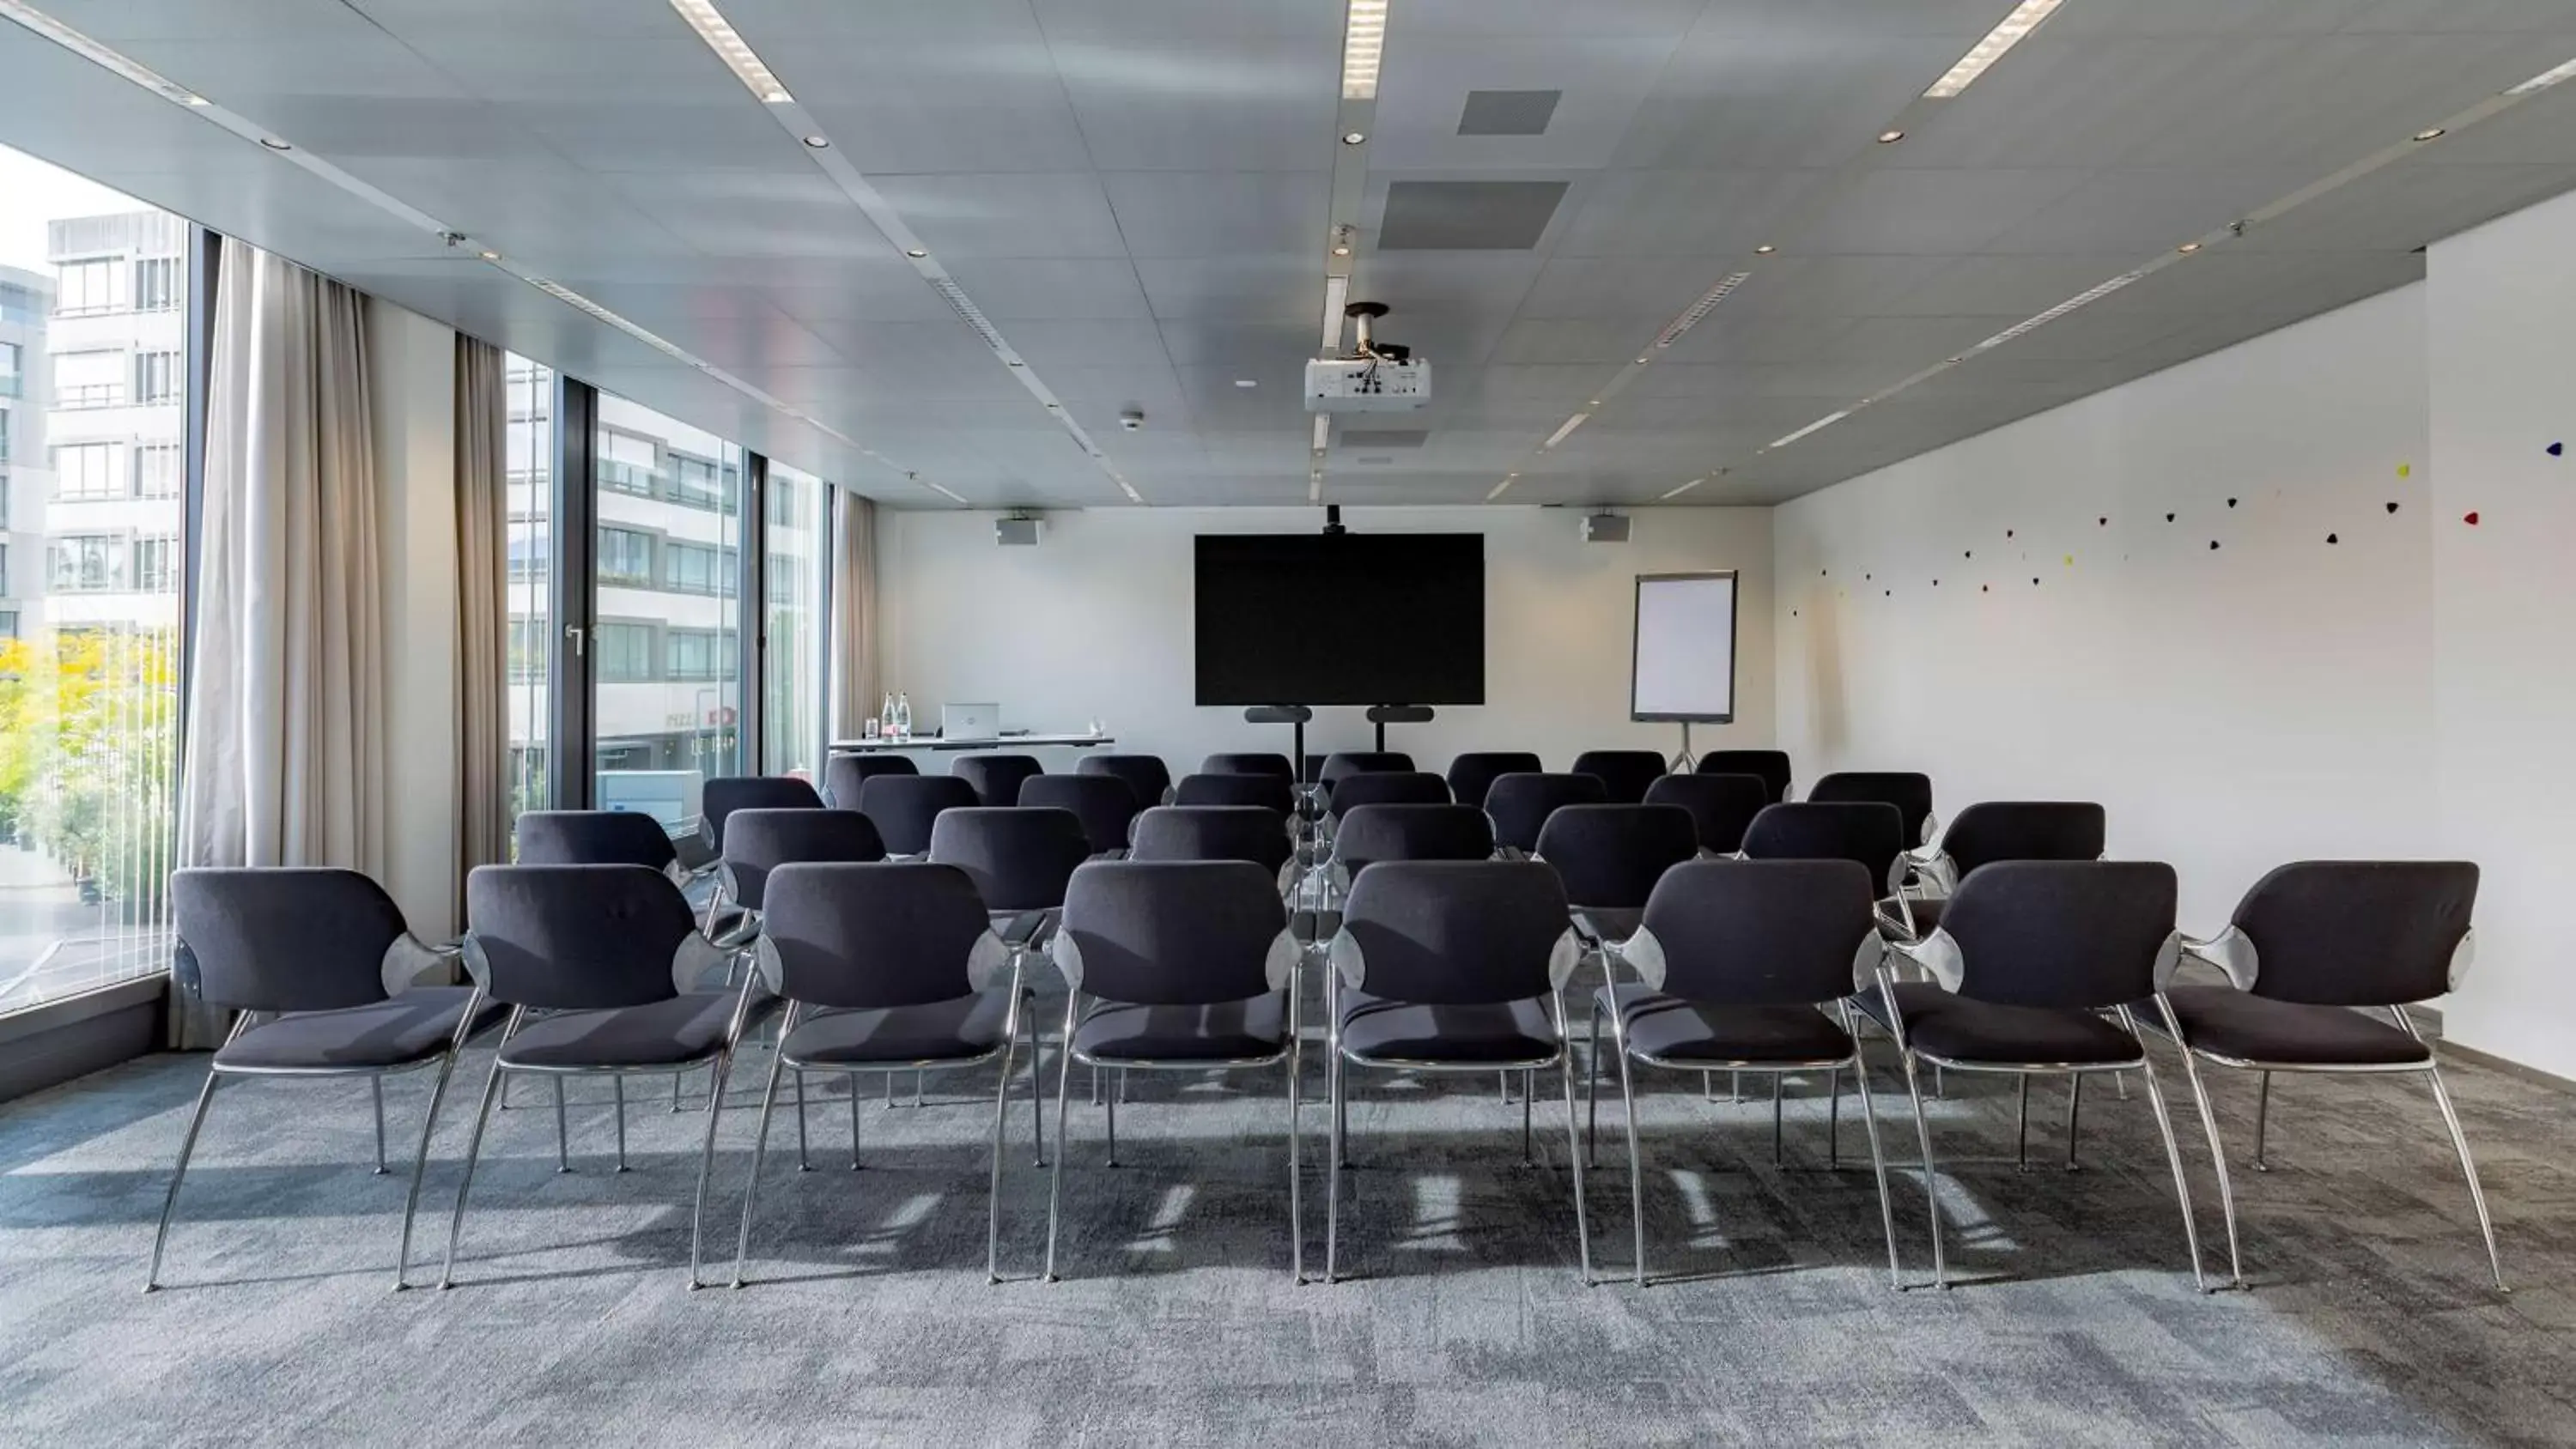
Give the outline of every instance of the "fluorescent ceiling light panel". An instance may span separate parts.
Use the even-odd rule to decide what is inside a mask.
[[[1768,446],[1773,449],[1784,447],[1833,424],[1849,416],[1851,410],[1845,409],[1830,414],[1776,440]]]
[[[2521,96],[2545,89],[2576,77],[2576,58],[2510,88],[2504,93],[2508,96]]]
[[[2062,0],[2024,0],[1923,94],[1930,100],[1956,97],[2060,7]]]
[[[1668,347],[1705,317],[1733,291],[1753,275],[1748,271],[1734,273],[1724,278],[1671,323],[1658,335],[1654,345],[1658,348]]]
[[[205,100],[158,73],[19,0],[0,0],[0,15],[127,80],[177,103],[195,106],[204,106]]]
[[[769,104],[785,104],[793,100],[783,85],[709,0],[669,0],[671,6],[759,100]]]
[[[2131,272],[2102,283],[1979,343],[1975,350],[1980,351],[1999,346],[2137,281],[2143,272]]]
[[[1347,100],[1367,100],[1376,98],[1389,0],[1348,0],[1341,96]]]
[[[1541,446],[1543,450],[1555,447],[1588,420],[1591,414],[1583,412],[1579,412],[1569,417]]]
[[[1692,479],[1685,483],[1660,495],[1659,501],[1669,501],[1699,486],[1708,480],[1704,477]]]

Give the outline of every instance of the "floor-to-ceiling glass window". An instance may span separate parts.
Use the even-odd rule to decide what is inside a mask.
[[[740,621],[743,453],[737,445],[604,392],[598,399],[595,447],[595,588],[592,638],[595,801],[600,808],[641,810],[677,827],[699,814],[700,788],[709,777],[742,773]]]
[[[0,146],[0,883],[0,1012],[168,969],[165,881],[174,856],[184,532],[184,404],[188,222]]]
[[[829,545],[830,498],[828,485],[818,478],[772,460],[767,467],[764,549],[766,645],[762,689],[763,768],[767,774],[793,774],[820,783],[825,727],[825,584]]]
[[[508,616],[506,704],[509,749],[508,774],[511,819],[528,810],[549,808],[547,735],[552,693],[551,646],[555,632],[550,601],[554,438],[552,411],[555,378],[550,368],[513,353],[505,357],[506,437],[505,595]]]

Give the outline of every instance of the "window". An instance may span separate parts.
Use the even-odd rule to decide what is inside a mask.
[[[7,596],[12,592],[9,586],[9,556],[7,543],[0,543],[0,596]],[[9,637],[15,637],[15,628],[9,630]],[[5,526],[5,519],[0,519],[0,526]],[[0,492],[0,497],[5,497],[5,492]],[[14,621],[14,612],[11,617]]]
[[[181,445],[171,444],[137,444],[132,453],[135,496],[142,498],[175,498],[180,494],[183,478],[183,457]]]
[[[674,453],[669,458],[673,479],[674,495],[679,501],[701,508],[720,508],[724,506],[725,490],[716,460]]]
[[[133,399],[136,403],[146,405],[175,402],[184,383],[184,374],[180,354],[174,351],[155,351],[136,354],[134,358],[135,377]]]
[[[63,592],[91,592],[115,590],[122,586],[125,570],[124,540],[112,535],[62,535],[51,540],[52,562],[51,588]]]
[[[6,410],[0,410],[0,464],[6,464],[10,459],[11,454],[10,439],[10,421],[12,414]]]
[[[117,281],[120,269],[113,258],[98,257],[60,260],[56,264],[57,284],[54,311],[56,316],[72,316],[112,311],[118,306]]]
[[[603,430],[599,436],[598,461],[599,483],[603,488],[648,497],[653,493],[658,459],[657,449],[651,440],[625,433]]]
[[[551,589],[554,445],[551,417],[555,380],[551,370],[526,358],[507,354],[504,361],[505,424],[503,464],[508,498],[504,538],[509,677],[505,692],[512,822],[524,811],[548,808],[553,799],[545,766],[553,707],[551,657],[557,631]]]
[[[177,539],[165,536],[137,538],[131,545],[132,587],[145,592],[158,593],[174,590],[178,582],[177,565]]]
[[[669,589],[680,592],[731,596],[737,591],[739,562],[736,551],[672,540],[664,546],[665,584]]]
[[[183,291],[181,276],[182,259],[177,257],[148,257],[137,259],[134,264],[133,306],[137,311],[158,311],[173,310],[179,306]]]
[[[21,346],[13,342],[0,342],[0,397],[17,398],[23,395]]]
[[[603,682],[641,682],[656,678],[653,659],[654,631],[651,625],[637,623],[601,623],[596,630],[597,677]]]
[[[653,536],[643,532],[603,525],[598,531],[597,571],[600,582],[642,586],[649,586],[653,578]]]
[[[123,353],[103,349],[57,353],[54,364],[54,407],[61,409],[113,406],[124,401],[128,370]]]
[[[768,525],[764,537],[766,642],[762,663],[763,771],[819,778],[826,741],[825,691],[827,623],[823,584],[829,541],[831,490],[821,479],[772,461],[766,483]]]
[[[19,613],[14,610],[0,610],[0,641],[16,641],[19,637]],[[0,548],[0,558],[5,558],[5,548]]]
[[[115,444],[91,443],[56,447],[53,451],[57,498],[64,500],[90,500],[114,498],[124,496],[115,467]]]
[[[674,629],[666,637],[669,663],[668,676],[675,680],[711,680],[730,677],[738,668],[737,643],[734,635],[708,630]]]

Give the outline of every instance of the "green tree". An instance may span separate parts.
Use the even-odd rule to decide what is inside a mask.
[[[0,821],[48,851],[85,887],[118,904],[129,921],[158,917],[174,849],[177,679],[175,637],[168,629],[66,629],[36,641],[10,641],[0,648]]]

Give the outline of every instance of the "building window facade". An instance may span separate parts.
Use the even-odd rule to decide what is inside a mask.
[[[115,465],[115,445],[106,442],[58,446],[53,450],[53,464],[56,477],[56,497],[68,501],[111,499],[124,495]]]

